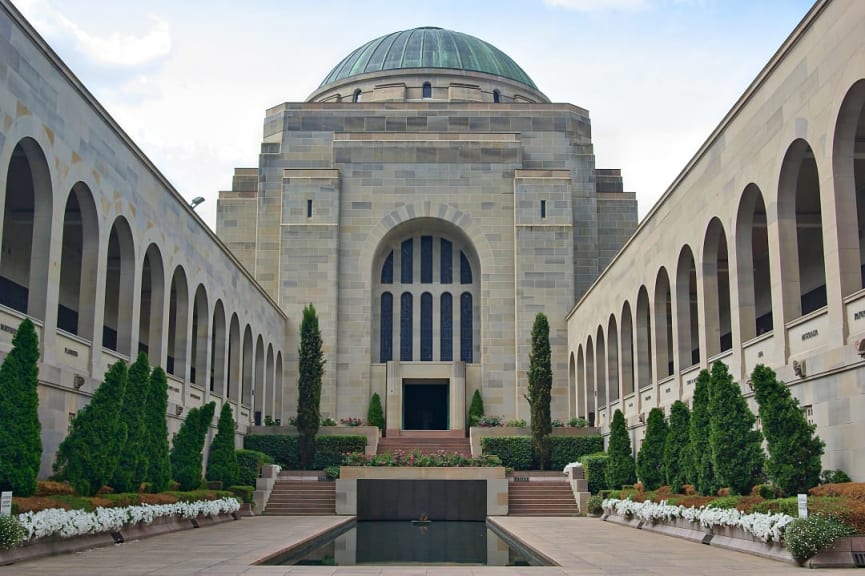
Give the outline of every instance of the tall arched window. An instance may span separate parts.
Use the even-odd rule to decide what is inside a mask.
[[[362,93],[360,89],[356,89],[353,94],[352,98],[352,102],[357,103],[357,102],[361,102],[361,97]]]
[[[432,91],[431,84],[428,82],[424,82],[422,88],[422,98],[427,99],[432,98]]]
[[[394,258],[392,250],[386,259],[384,264],[382,268],[381,277],[381,284],[393,284],[393,262]]]
[[[501,96],[499,90],[494,90],[493,93],[493,102],[496,103],[500,103],[501,101]]]
[[[442,284],[451,284],[453,280],[452,247],[452,243],[442,237],[440,245],[440,280]]]
[[[385,363],[393,359],[392,353],[393,337],[393,297],[390,292],[386,292],[381,295],[380,337],[380,362]]]
[[[472,284],[472,273],[471,266],[464,252],[460,251],[460,284]]]
[[[460,360],[469,363],[473,362],[473,310],[472,295],[466,291],[460,298]]]
[[[420,334],[420,361],[433,361],[433,299],[431,293],[425,292],[421,295]]]
[[[452,295],[444,292],[441,296],[440,319],[440,361],[453,361],[453,310]]]
[[[401,295],[400,324],[400,361],[412,361],[413,332],[413,301],[411,293],[406,292]]]

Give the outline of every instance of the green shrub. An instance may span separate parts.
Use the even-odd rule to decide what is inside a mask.
[[[602,505],[603,499],[600,495],[596,494],[588,498],[586,509],[588,513],[592,515],[598,515],[603,513],[603,509]]]
[[[583,417],[575,417],[568,420],[567,425],[569,427],[587,427],[588,423],[587,419]]]
[[[147,390],[149,386],[150,368],[147,355],[143,352],[138,355],[136,360],[129,368],[127,374],[127,384],[122,401],[121,418],[125,421],[127,431],[126,440],[121,446],[119,461],[110,484],[118,492],[129,492],[137,490],[141,483],[145,479],[148,465],[148,456],[146,452],[144,443],[146,438],[144,412],[146,405],[141,399],[146,399]]]
[[[683,485],[687,483],[688,450],[690,441],[689,430],[690,411],[686,404],[678,400],[672,404],[670,412],[670,423],[664,447],[664,475],[666,483],[674,494],[681,492]]]
[[[200,487],[203,479],[202,462],[202,453],[207,432],[215,412],[215,403],[211,402],[199,408],[192,408],[175,436],[170,456],[174,479],[180,483],[181,490],[187,491],[196,489]]]
[[[820,484],[833,484],[850,482],[853,480],[842,470],[829,470],[827,469],[822,472],[820,476]]]
[[[261,452],[270,456],[275,463],[286,469],[292,470],[299,468],[298,451],[298,436],[294,435],[251,435],[244,436],[244,449]]]
[[[759,496],[765,500],[769,500],[783,497],[783,491],[778,488],[778,487],[771,484],[759,484],[752,489],[752,495],[756,495]]]
[[[823,517],[819,515],[812,515],[805,519],[796,519],[786,527],[784,535],[785,546],[797,562],[802,563],[833,544],[835,540],[841,537],[851,535],[853,530],[834,519]]]
[[[13,549],[19,546],[23,543],[26,533],[25,528],[21,525],[16,516],[0,516],[0,551]]]
[[[709,401],[710,395],[711,377],[706,369],[700,371],[695,384],[691,415],[689,422],[689,449],[690,463],[687,470],[690,482],[700,495],[714,495],[717,490],[713,466],[711,449],[709,444],[710,426]]]
[[[531,437],[527,436],[511,436],[509,437],[482,437],[481,441],[482,451],[483,455],[495,455],[500,458],[503,466],[511,468],[515,470],[530,470],[533,466],[533,454]]]
[[[609,455],[604,452],[582,456],[581,462],[583,465],[589,492],[593,494],[597,494],[609,487],[607,483],[607,469],[609,462]]]
[[[599,436],[580,436],[576,437],[562,436],[552,436],[552,468],[561,470],[568,464],[572,462],[579,462],[584,455],[597,453],[603,451],[603,437]]]
[[[506,422],[505,425],[507,427],[512,427],[525,428],[528,426],[526,421],[523,419],[513,419]]]
[[[715,499],[711,501],[707,504],[707,507],[715,508],[720,509],[734,509],[738,504],[740,500],[740,496],[723,496]]]
[[[664,471],[664,451],[668,429],[662,409],[657,407],[650,410],[647,423],[646,434],[638,455],[636,465],[639,479],[643,484],[646,490],[653,491],[663,485],[665,480]]]
[[[321,334],[315,309],[312,304],[308,304],[303,311],[300,333],[301,337],[300,348],[298,355],[298,393],[297,426],[300,437],[298,442],[301,468],[308,469],[314,463],[315,437],[318,432],[321,419],[320,406],[321,388],[325,362]]]
[[[324,436],[320,435],[315,437],[315,454],[312,468],[316,470],[323,470],[328,467],[334,466],[338,466],[342,463],[343,455],[347,453],[364,452],[366,447],[366,437],[361,435],[342,435]]]
[[[479,390],[475,390],[471,402],[469,412],[469,426],[478,426],[480,420],[484,415],[484,408],[482,399]]]
[[[532,343],[529,360],[528,381],[528,392],[525,397],[529,404],[531,412],[531,427],[534,458],[541,470],[545,470],[549,464],[551,448],[551,444],[549,440],[552,430],[550,409],[552,380],[551,355],[548,320],[544,314],[539,312],[536,316],[534,321],[531,335]]]
[[[797,497],[780,498],[771,500],[767,500],[754,504],[751,511],[765,513],[781,513],[796,517],[798,514],[798,502]]]
[[[607,486],[614,487],[635,483],[636,477],[635,464],[632,453],[630,438],[623,413],[618,408],[613,416],[608,448],[609,461],[606,467],[606,479],[602,488]]]
[[[150,483],[153,492],[161,492],[167,488],[171,479],[171,469],[166,412],[168,401],[168,391],[166,373],[158,366],[151,371],[146,398],[146,405],[144,418],[145,437],[143,441],[144,450],[148,453],[148,467],[144,478]]]
[[[231,405],[227,402],[222,405],[218,426],[217,433],[213,439],[210,448],[206,476],[207,480],[214,481],[219,481],[225,486],[231,486],[236,484],[238,479],[238,467],[235,450],[235,424]]]
[[[255,487],[251,485],[235,485],[229,487],[229,491],[237,497],[241,502],[246,503],[253,503],[253,494],[255,490]]]
[[[340,474],[340,466],[329,466],[324,469],[325,476],[329,480],[335,480],[339,478]]]
[[[40,356],[38,338],[33,323],[25,318],[19,325],[12,341],[13,347],[4,360],[0,372],[0,466],[0,490],[12,491],[21,496],[31,496],[36,490],[42,452],[41,426],[38,414],[38,361]]]
[[[385,419],[381,399],[378,393],[374,393],[371,398],[370,403],[368,408],[367,421],[369,425],[378,427],[381,431],[385,431]]]
[[[252,450],[237,450],[236,452],[238,463],[238,485],[246,485],[255,486],[256,481],[260,474],[261,465],[273,463],[273,459],[267,454]]]

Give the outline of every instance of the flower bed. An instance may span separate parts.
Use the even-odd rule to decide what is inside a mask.
[[[403,467],[501,467],[501,461],[498,457],[493,455],[474,457],[459,453],[447,453],[443,449],[430,454],[424,454],[417,450],[410,452],[395,450],[394,452],[377,455],[369,455],[357,452],[343,455],[343,466]]]

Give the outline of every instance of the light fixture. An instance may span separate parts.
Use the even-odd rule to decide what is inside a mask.
[[[191,200],[190,205],[191,206],[193,210],[199,205],[205,201],[205,198],[201,196],[197,196]]]

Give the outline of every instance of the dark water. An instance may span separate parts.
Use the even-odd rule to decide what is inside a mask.
[[[263,563],[270,565],[462,565],[519,566],[546,565],[541,559],[529,555],[527,551],[511,545],[484,522],[460,522],[436,521],[426,525],[415,525],[408,521],[365,521],[360,522],[325,541],[304,550],[290,550]]]

